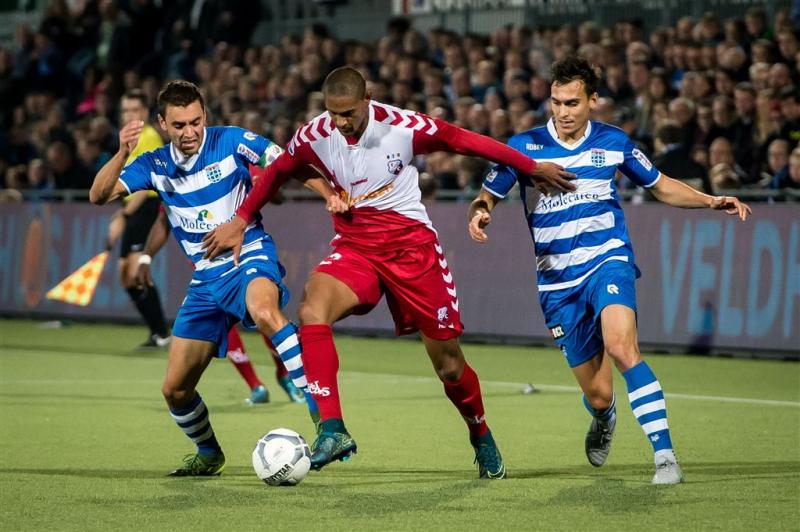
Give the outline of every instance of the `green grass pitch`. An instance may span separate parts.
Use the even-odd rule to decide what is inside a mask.
[[[479,481],[463,422],[447,400],[418,341],[337,337],[341,361],[340,386],[347,426],[358,443],[360,452],[351,460],[311,474],[297,487],[268,487],[256,479],[249,461],[255,440],[270,429],[286,426],[314,439],[304,406],[291,404],[274,382],[272,365],[259,339],[250,333],[244,337],[258,371],[272,393],[273,403],[249,407],[242,402],[249,392],[228,361],[214,361],[199,385],[229,462],[221,478],[177,479],[163,476],[194,448],[172,423],[160,394],[166,352],[136,353],[131,350],[145,335],[143,328],[106,325],[78,325],[57,329],[42,329],[35,322],[2,320],[0,324],[0,530],[592,530],[800,530],[800,364],[783,362],[676,356],[646,356],[666,391],[672,437],[687,480],[682,486],[651,487],[652,453],[625,400],[619,401],[619,421],[611,454],[604,468],[591,468],[583,453],[583,439],[589,421],[571,374],[557,350],[485,345],[465,345],[466,356],[481,378],[488,420],[503,453],[509,477],[506,481]],[[542,392],[525,396],[520,390],[527,381],[539,386]],[[624,393],[624,383],[617,375],[616,390]]]

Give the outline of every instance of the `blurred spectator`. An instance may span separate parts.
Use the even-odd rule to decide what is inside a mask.
[[[64,141],[56,141],[47,148],[46,152],[47,166],[51,168],[57,189],[89,189],[94,175],[76,159],[72,150]]]
[[[747,175],[741,167],[735,161],[732,145],[729,140],[724,137],[719,137],[710,143],[709,152],[709,166],[712,168],[720,164],[727,165],[735,175],[738,182],[742,183],[746,183],[750,180]]]
[[[762,175],[762,181],[766,182],[772,188],[781,188],[777,184],[783,182],[788,171],[789,157],[792,145],[786,139],[778,138],[769,143],[767,154],[767,165],[766,170]]]
[[[655,155],[652,163],[663,173],[675,179],[681,180],[696,189],[707,193],[711,193],[711,186],[705,168],[693,160],[688,147],[683,143],[681,126],[676,122],[672,121],[666,121],[658,129],[655,139]]]
[[[786,171],[775,175],[774,180],[770,183],[770,188],[777,189],[791,188],[794,189],[800,189],[800,147],[795,147],[789,157],[789,162]]]

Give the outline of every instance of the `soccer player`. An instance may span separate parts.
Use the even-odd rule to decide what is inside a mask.
[[[673,451],[661,385],[647,363],[642,360],[637,343],[635,280],[639,275],[613,180],[618,169],[636,184],[649,188],[658,200],[677,207],[721,210],[745,220],[751,209],[734,197],[711,197],[659,172],[621,129],[588,119],[597,101],[598,76],[585,59],[572,56],[552,65],[551,105],[553,117],[546,125],[513,136],[508,145],[541,161],[555,161],[577,174],[575,192],[539,194],[514,168],[497,164],[485,177],[482,189],[468,210],[469,233],[476,242],[488,241],[484,229],[490,222],[492,208],[519,182],[527,223],[531,230],[536,255],[539,297],[546,323],[584,392],[583,403],[593,418],[585,440],[585,452],[592,466],[603,466],[609,452],[616,421],[616,402],[612,387],[611,361],[624,376],[632,410],[653,448],[656,469],[653,484],[677,484],[684,478]]]
[[[230,252],[208,261],[203,256],[201,240],[210,230],[233,216],[252,184],[247,163],[269,165],[282,150],[267,139],[236,127],[207,127],[204,100],[196,86],[186,81],[170,81],[158,95],[159,124],[169,135],[170,144],[154,151],[143,154],[125,168],[124,163],[137,143],[144,125],[142,121],[129,122],[119,131],[120,149],[98,173],[89,193],[92,203],[102,204],[139,190],[155,190],[160,196],[176,238],[183,250],[195,265],[195,271],[175,321],[162,391],[172,416],[179,427],[197,446],[197,452],[186,456],[183,465],[172,472],[173,476],[217,476],[224,468],[225,458],[211,425],[207,408],[195,386],[214,355],[223,357],[227,350],[227,335],[231,324],[239,321],[268,335],[283,360],[301,363],[300,348],[295,327],[280,311],[290,295],[282,282],[283,272],[272,237],[264,231],[258,214],[248,224],[240,257],[235,261]],[[308,179],[308,184],[328,199],[328,207],[333,210],[342,207],[341,200],[324,180],[318,176]]]
[[[311,457],[312,468],[317,470],[334,460],[347,458],[358,449],[344,425],[337,381],[338,359],[330,325],[348,315],[368,313],[385,293],[398,335],[418,332],[447,395],[467,423],[481,478],[500,479],[506,475],[501,455],[485,421],[478,376],[466,362],[458,341],[462,331],[456,288],[437,235],[420,200],[417,169],[411,164],[416,155],[442,150],[499,161],[541,181],[568,189],[570,175],[554,164],[537,165],[535,161],[490,138],[467,131],[443,121],[372,101],[359,71],[344,66],[327,75],[323,89],[327,111],[297,130],[285,153],[270,165],[230,222],[216,229],[206,239],[209,258],[226,249],[239,250],[243,231],[272,194],[288,176],[309,165],[325,173],[351,208],[347,213],[334,214],[334,251],[310,274],[299,309],[303,355],[310,391],[318,404],[322,423]]]
[[[159,201],[156,193],[152,191],[139,191],[123,198],[124,206],[113,215],[109,227],[109,235],[106,248],[111,249],[121,233],[121,244],[119,266],[119,279],[150,330],[149,338],[139,347],[145,349],[169,346],[170,338],[157,287],[153,286],[147,290],[142,290],[135,281],[135,273],[147,235],[159,212]],[[162,139],[153,126],[148,123],[149,110],[146,96],[142,90],[134,89],[125,93],[120,100],[122,126],[138,120],[144,124],[139,140],[125,162],[127,166],[141,154],[157,149],[163,145]]]
[[[251,392],[246,402],[251,405],[269,402],[269,394],[267,388],[257,375],[245,348],[243,341],[235,324],[229,329],[226,357],[234,366],[240,375],[247,384]],[[139,287],[146,290],[154,286],[150,265],[153,258],[168,240],[170,229],[166,215],[161,211],[147,236],[135,275],[136,283]],[[287,394],[292,402],[299,403],[305,403],[306,399],[302,390],[306,388],[305,377],[301,366],[295,380],[291,377],[283,362],[267,336],[261,336],[276,366],[276,381]],[[316,413],[316,407],[311,400],[308,405],[313,420],[318,421]]]

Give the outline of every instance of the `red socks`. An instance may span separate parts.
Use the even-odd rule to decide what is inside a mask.
[[[308,385],[309,392],[316,401],[322,421],[329,419],[342,419],[342,415],[337,382],[337,374],[339,367],[339,361],[334,342],[331,326],[322,324],[302,325],[299,330],[302,347],[302,358]]]
[[[244,344],[235,326],[229,330],[228,336],[227,357],[234,365],[251,390],[263,384],[256,375],[250,360],[245,351]]]
[[[469,365],[465,363],[461,378],[454,382],[443,381],[445,393],[458,410],[466,422],[472,439],[482,436],[489,430],[485,420],[485,414],[478,376]]]

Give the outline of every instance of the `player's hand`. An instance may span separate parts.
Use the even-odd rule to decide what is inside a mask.
[[[471,238],[475,241],[481,243],[488,241],[488,236],[484,230],[484,229],[491,221],[491,214],[483,210],[478,210],[469,222],[468,229]]]
[[[119,136],[120,146],[120,150],[129,155],[135,148],[138,143],[139,138],[144,127],[144,122],[140,120],[135,120],[128,123],[120,129]]]
[[[332,214],[348,212],[350,206],[337,194],[333,194],[327,197],[326,204],[326,210]]]
[[[146,289],[150,287],[154,286],[151,268],[150,264],[139,263],[136,270],[135,279],[136,286],[141,289]]]
[[[235,216],[231,221],[220,225],[210,232],[203,238],[203,242],[205,250],[204,259],[212,260],[228,250],[232,250],[233,254],[234,264],[238,266],[245,231],[248,223],[242,218]]]
[[[538,162],[532,174],[533,180],[539,190],[546,193],[552,188],[562,192],[569,192],[573,191],[578,187],[569,181],[576,178],[576,174],[566,171],[562,166],[549,162]],[[544,186],[544,191],[541,187]]]
[[[738,215],[742,221],[746,220],[749,214],[753,214],[751,208],[746,204],[742,202],[737,198],[732,196],[717,196],[712,198],[711,204],[708,206],[713,210],[722,210],[731,215]]]

